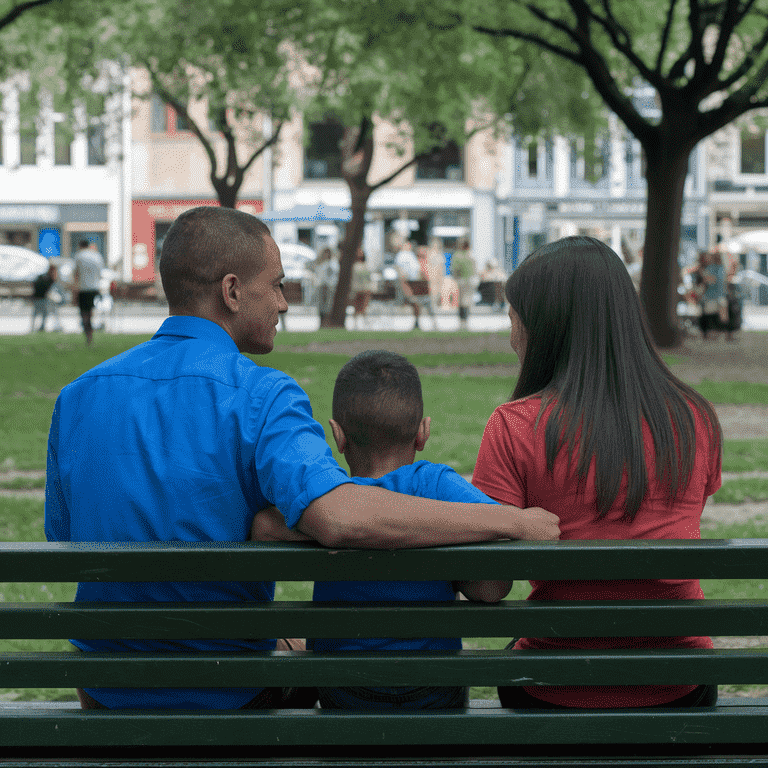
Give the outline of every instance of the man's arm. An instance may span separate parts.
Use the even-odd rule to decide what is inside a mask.
[[[343,484],[316,499],[305,509],[296,526],[300,532],[327,546],[381,549],[411,548],[476,542],[501,539],[554,540],[559,538],[559,517],[539,508],[520,509],[516,507],[477,503],[444,502],[399,494],[381,488]]]
[[[272,506],[263,509],[256,513],[251,528],[249,540],[253,541],[276,542],[287,542],[312,541],[311,537],[288,528],[282,515],[276,507]]]

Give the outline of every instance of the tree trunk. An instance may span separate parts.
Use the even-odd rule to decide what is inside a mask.
[[[358,251],[362,245],[368,199],[374,189],[366,182],[374,151],[372,124],[370,118],[364,117],[358,128],[346,129],[341,145],[342,155],[342,174],[350,189],[352,217],[347,226],[346,234],[340,245],[340,265],[338,281],[331,312],[327,322],[327,327],[345,328],[346,313],[349,297],[353,267]]]
[[[346,309],[349,303],[350,291],[353,268],[358,251],[362,244],[364,231],[365,217],[370,190],[366,187],[361,188],[349,186],[352,194],[352,217],[347,226],[346,234],[340,245],[340,262],[339,277],[329,322],[330,327],[345,327]]]
[[[661,139],[653,146],[645,148],[647,160],[647,202],[646,227],[641,278],[640,298],[646,312],[651,333],[657,347],[670,348],[679,342],[679,328],[677,316],[678,288],[680,273],[678,261],[684,188],[690,151],[676,142]]]
[[[215,179],[211,177],[220,205],[226,208],[235,208],[236,206],[240,185],[234,186],[227,183],[225,179]]]

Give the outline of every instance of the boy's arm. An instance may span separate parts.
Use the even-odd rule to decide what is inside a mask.
[[[473,601],[494,603],[503,599],[510,591],[514,582],[512,581],[457,581],[453,583],[455,591],[460,591],[464,596]]]

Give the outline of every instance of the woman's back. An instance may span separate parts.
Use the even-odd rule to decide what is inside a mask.
[[[651,343],[639,302],[624,264],[606,245],[592,238],[572,237],[541,247],[509,277],[506,287],[512,325],[511,343],[523,363],[512,401],[497,408],[486,426],[472,483],[496,500],[524,507],[540,506],[560,516],[561,539],[697,539],[704,500],[720,486],[721,434],[714,410],[699,394],[673,376]],[[696,599],[703,597],[698,580],[648,580],[624,581],[533,581],[529,600]],[[673,701],[691,692],[695,686],[601,687],[548,687],[527,689],[534,698],[565,706],[645,706]],[[712,647],[708,637],[671,638],[521,638],[514,647],[549,649],[576,647]]]

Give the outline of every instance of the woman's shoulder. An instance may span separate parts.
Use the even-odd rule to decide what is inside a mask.
[[[538,419],[542,404],[542,399],[541,395],[532,395],[508,402],[497,407],[494,411],[491,419],[499,419],[506,422],[510,422],[514,421],[518,422],[522,421],[534,423]]]

